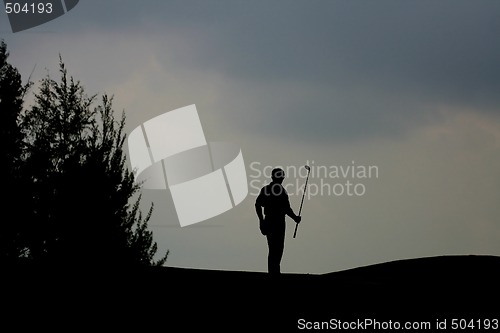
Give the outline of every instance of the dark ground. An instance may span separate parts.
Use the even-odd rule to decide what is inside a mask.
[[[156,327],[162,332],[227,331],[238,332],[242,331],[285,332],[299,330],[299,322],[306,323],[339,321],[344,322],[372,319],[380,323],[413,321],[430,322],[434,332],[437,320],[447,320],[448,329],[453,319],[475,320],[475,329],[470,331],[478,331],[477,320],[500,319],[500,256],[441,256],[397,261],[326,274],[284,274],[278,279],[272,279],[265,273],[201,270],[166,267],[141,270],[124,269],[116,270],[103,269],[88,271],[80,268],[68,270],[27,267],[9,269],[4,275],[5,279],[2,303],[9,309],[2,312],[3,320],[19,314],[28,318],[38,318],[39,327],[54,328],[61,324],[61,317],[71,324],[62,327],[72,330],[81,325],[104,328],[107,324],[113,331],[122,326],[131,330],[133,323],[141,323],[141,331],[150,331],[146,327]]]

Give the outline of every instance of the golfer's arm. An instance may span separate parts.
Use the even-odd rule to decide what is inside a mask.
[[[289,205],[286,212],[286,216],[287,215],[292,218],[294,219],[298,217],[297,216],[294,212],[290,206]]]
[[[255,206],[257,215],[259,219],[259,221],[262,221],[264,219],[262,211],[262,206],[260,206],[260,205],[256,203]]]

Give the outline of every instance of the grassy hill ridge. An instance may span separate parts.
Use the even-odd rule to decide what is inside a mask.
[[[169,327],[185,325],[185,330],[210,331],[214,329],[226,331],[297,331],[299,320],[327,321],[333,318],[345,321],[369,318],[380,320],[411,320],[434,321],[446,318],[500,318],[500,287],[500,256],[458,255],[399,260],[324,274],[283,274],[276,280],[263,272],[225,271],[170,267],[103,269],[92,269],[76,266],[72,269],[51,269],[27,265],[21,269],[8,269],[4,275],[14,277],[6,290],[15,291],[13,298],[3,298],[13,311],[18,308],[41,309],[52,316],[77,316],[78,321],[98,318],[119,323],[132,318],[127,313],[133,313],[135,318],[155,318]]]

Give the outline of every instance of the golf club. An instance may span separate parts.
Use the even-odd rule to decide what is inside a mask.
[[[307,164],[305,167],[305,168],[308,172],[307,175],[304,189],[299,210],[298,216],[301,216],[301,212],[305,195],[307,189],[307,185],[310,172],[310,168]],[[298,225],[298,223],[296,223],[295,229],[293,237],[294,239],[296,236]]]

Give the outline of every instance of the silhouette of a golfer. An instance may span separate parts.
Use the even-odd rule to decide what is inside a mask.
[[[288,195],[282,184],[285,177],[285,171],[279,168],[275,168],[272,172],[272,182],[262,188],[256,200],[255,205],[256,210],[259,220],[259,225],[261,233],[267,237],[268,249],[268,273],[275,275],[280,275],[280,264],[284,249],[285,232],[286,226],[285,219],[285,215],[290,216],[296,223],[300,223],[301,217],[296,215],[290,206]],[[262,211],[263,207],[264,213]]]

